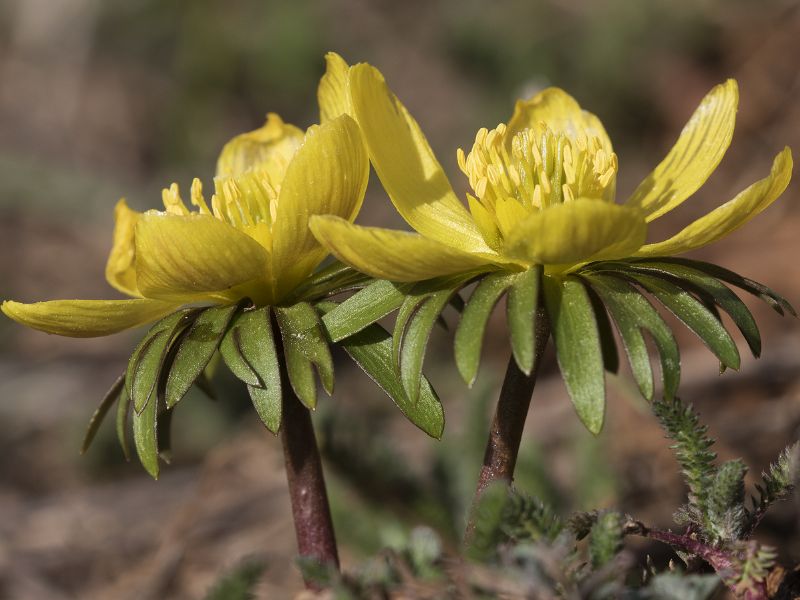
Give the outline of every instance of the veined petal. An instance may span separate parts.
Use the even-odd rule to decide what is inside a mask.
[[[425,237],[467,252],[491,252],[471,216],[456,196],[444,172],[417,123],[402,104],[389,89],[379,71],[370,65],[361,64],[350,68],[350,90],[354,114],[362,130],[370,158],[381,181],[397,210],[413,228]]]
[[[734,231],[765,209],[781,195],[789,184],[793,164],[791,151],[787,146],[774,160],[770,175],[748,187],[734,198],[695,221],[668,240],[643,246],[635,255],[640,256],[663,256],[681,253],[707,245],[725,236]]]
[[[676,143],[665,158],[644,180],[633,193],[626,204],[644,209],[647,214],[646,220],[650,222],[678,206],[702,186],[720,162],[730,144],[733,134],[738,103],[738,88],[735,80],[729,79],[723,84],[715,86],[702,101],[682,131]]]
[[[356,217],[364,197],[369,173],[369,161],[357,124],[349,115],[342,115],[308,131],[304,142],[287,170],[280,192],[275,223],[273,227],[273,247],[272,266],[279,293],[291,291],[327,254],[308,229],[308,219],[314,215],[333,215],[351,221]]]
[[[641,211],[607,202],[589,199],[578,199],[573,201],[555,205],[532,214],[511,231],[506,240],[505,254],[533,264],[564,265],[602,258],[606,259],[629,255],[644,243],[647,228]]]
[[[49,333],[65,336],[83,338],[105,336],[154,321],[177,309],[179,305],[174,303],[148,299],[130,299],[126,300],[58,300],[26,304],[13,301],[6,301],[1,305],[2,312],[15,321],[32,328]]]
[[[539,131],[543,122],[552,132],[563,133],[574,140],[586,135],[588,137],[596,137],[600,142],[602,148],[609,154],[613,151],[611,142],[599,118],[587,111],[583,110],[575,99],[563,90],[559,88],[552,87],[544,90],[527,100],[518,100],[515,105],[514,112],[508,123],[506,138],[510,144],[515,134],[527,128]]]
[[[225,144],[218,159],[216,177],[234,177],[251,170],[267,170],[272,179],[279,182],[289,162],[303,140],[303,131],[296,127],[286,123],[275,113],[268,113],[265,125],[260,128],[237,136]]]
[[[316,216],[311,219],[310,228],[319,241],[336,257],[360,271],[374,277],[394,281],[418,281],[440,276],[454,274],[484,267],[491,264],[486,258],[479,255],[470,254],[415,233],[354,225],[340,218]]]
[[[329,52],[325,55],[326,63],[326,72],[321,79],[318,88],[317,94],[320,110],[321,124],[331,120],[343,114],[353,115],[349,86],[349,71],[350,67],[340,55],[334,52]]]
[[[115,224],[113,236],[113,245],[106,264],[106,278],[110,285],[125,294],[136,297],[140,296],[136,280],[134,232],[136,224],[141,214],[129,208],[122,198],[115,207]]]
[[[137,281],[143,296],[165,300],[178,300],[187,302],[206,299],[237,300],[245,295],[241,289],[243,285],[266,279],[269,254],[255,239],[212,216],[196,214],[181,216],[158,213],[146,213],[141,216],[135,232]]]

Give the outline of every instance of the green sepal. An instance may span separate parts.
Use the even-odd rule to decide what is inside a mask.
[[[486,276],[481,280],[473,291],[465,306],[455,335],[454,348],[455,358],[457,367],[465,382],[471,387],[477,376],[483,339],[489,317],[495,306],[501,297],[511,286],[515,280],[515,276],[502,272],[496,272]]]
[[[507,305],[507,318],[513,355],[520,370],[527,375],[531,373],[534,367],[535,356],[536,322],[541,285],[542,269],[541,265],[537,265],[516,276],[508,292]]]
[[[130,410],[131,399],[125,386],[123,386],[120,393],[116,413],[116,431],[118,440],[125,459],[128,463],[131,459],[131,455],[128,436],[128,417]]]
[[[392,356],[392,337],[384,328],[377,324],[373,324],[354,335],[337,343],[353,360],[392,400],[395,404],[412,423],[430,436],[440,440],[444,427],[444,412],[440,401],[426,377],[421,378],[419,398],[415,403],[410,401],[395,368]],[[332,302],[320,302],[315,306],[324,314],[337,306]]]
[[[134,351],[129,361],[126,376],[125,386],[133,402],[135,413],[141,413],[148,403],[156,388],[167,353],[171,343],[191,322],[197,312],[192,309],[186,309],[175,312],[156,323],[151,328]]]
[[[591,433],[598,434],[603,425],[605,408],[605,386],[603,360],[598,329],[587,290],[579,279],[572,277],[561,279],[544,277],[544,295],[553,335],[559,367],[574,406],[582,422]]]
[[[202,311],[194,321],[187,333],[179,342],[179,346],[173,362],[167,375],[165,394],[166,408],[172,408],[185,396],[197,378],[201,375],[216,351],[234,313],[239,309],[239,305],[228,305],[208,308]]]
[[[276,435],[279,430],[282,420],[282,396],[280,387],[270,386],[264,388],[248,385],[247,388],[253,405],[261,420],[270,432]]]
[[[151,401],[147,402],[141,412],[133,411],[133,430],[135,447],[142,466],[154,479],[158,479],[159,470],[158,455],[157,424],[157,418],[158,402],[156,397]]]
[[[640,330],[646,330],[654,340],[660,359],[664,396],[669,399],[674,398],[679,384],[680,376],[680,358],[678,346],[671,329],[649,301],[634,287],[628,281],[617,276],[598,274],[594,274],[586,277],[611,315],[619,331],[636,380],[642,395],[650,401],[652,394],[647,391],[652,389],[652,382],[647,379],[652,376],[647,348],[642,344]]]
[[[99,428],[111,407],[118,398],[124,387],[125,373],[121,373],[117,378],[104,396],[101,402],[91,417],[87,426],[87,430],[83,440],[80,452],[83,454],[87,451],[94,439]]]
[[[275,312],[281,331],[286,367],[290,382],[295,393],[302,403],[312,410],[316,407],[316,386],[312,365],[316,367],[322,386],[329,395],[333,392],[334,378],[333,363],[327,339],[323,333],[319,315],[309,303],[298,303],[291,306],[275,308]]]
[[[377,280],[345,300],[323,317],[323,321],[331,341],[335,342],[354,334],[400,307],[409,288],[409,284],[398,284],[383,280]]]
[[[670,282],[653,276],[636,273],[632,278],[655,297],[702,340],[707,347],[715,354],[722,364],[737,371],[740,365],[740,356],[735,343],[721,322],[700,302],[688,292]]]
[[[679,286],[683,288],[682,282],[687,282],[692,285],[690,291],[695,291],[700,299],[719,321],[719,314],[714,305],[721,307],[732,319],[744,337],[754,357],[759,357],[761,352],[761,339],[757,324],[751,313],[744,303],[726,286],[717,279],[701,271],[685,265],[656,261],[644,263],[636,263],[632,268],[639,272],[645,272],[656,276],[667,277]]]
[[[438,320],[442,311],[449,303],[452,296],[457,293],[457,289],[445,289],[433,293],[426,297],[419,308],[414,314],[405,330],[400,356],[400,372],[401,380],[411,403],[416,403],[419,397],[423,364],[431,331]]]

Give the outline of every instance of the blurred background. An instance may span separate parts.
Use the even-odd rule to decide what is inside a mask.
[[[736,132],[725,161],[697,197],[656,223],[652,239],[663,238],[768,173],[772,158],[785,144],[800,151],[800,7],[795,0],[655,0],[651,2],[557,0],[277,1],[75,0],[3,0],[0,4],[0,299],[117,298],[102,276],[111,240],[114,203],[123,196],[138,210],[159,206],[161,188],[176,180],[186,190],[194,175],[210,183],[217,154],[227,138],[261,125],[268,110],[303,128],[318,120],[315,92],[327,49],[339,52],[350,62],[368,61],[379,67],[425,131],[458,190],[467,188],[454,160],[456,147],[470,147],[476,130],[508,119],[515,100],[551,84],[565,88],[605,123],[619,156],[622,198],[662,158],[704,93],[727,77],[737,77],[742,94]],[[85,423],[126,360],[141,331],[93,340],[72,340],[36,333],[4,319],[0,321],[0,598],[200,598],[223,573],[250,557],[265,566],[258,597],[288,598],[300,585],[279,441],[263,431],[242,390],[220,372],[217,402],[198,393],[184,400],[177,412],[173,462],[154,483],[136,463],[125,464],[109,423],[86,457],[77,454]],[[454,548],[477,474],[487,423],[509,355],[501,311],[497,311],[477,386],[467,391],[452,364],[449,333],[436,332],[426,368],[445,403],[448,420],[444,443],[428,440],[400,417],[386,396],[339,359],[336,394],[314,416],[328,459],[328,476],[345,568],[378,548],[400,544],[414,524],[429,524]],[[518,475],[519,487],[553,502],[562,511],[615,505],[653,524],[667,526],[684,493],[662,433],[625,372],[609,381],[609,417],[597,439],[580,428],[549,354],[532,405]],[[720,375],[713,356],[682,328],[683,398],[697,405],[717,441],[721,458],[743,457],[755,476],[797,435],[800,417],[800,343],[798,323],[747,299],[762,329],[765,350],[759,362],[744,354],[741,372]],[[800,304],[798,183],[794,183],[775,206],[726,240],[696,254],[774,287],[796,305]],[[788,503],[765,520],[760,538],[778,546],[787,564],[800,560],[796,506]],[[401,226],[376,180],[372,181],[360,222]],[[664,547],[639,547],[665,562]]]

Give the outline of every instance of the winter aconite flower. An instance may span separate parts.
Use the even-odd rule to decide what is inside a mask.
[[[604,370],[617,370],[618,360],[609,314],[618,328],[641,392],[649,399],[653,397],[653,376],[642,331],[652,336],[660,353],[665,396],[674,395],[679,375],[678,351],[672,332],[642,293],[652,295],[698,334],[726,367],[739,368],[738,349],[718,317],[716,305],[730,314],[756,356],[760,350],[759,332],[748,310],[722,281],[756,293],[782,311],[792,307],[766,288],[713,265],[669,257],[707,245],[734,231],[774,202],[788,186],[793,166],[788,147],[775,157],[770,174],[663,242],[647,243],[648,225],[692,196],[717,167],[732,138],[738,99],[737,82],[730,80],[713,88],[701,102],[667,156],[622,203],[616,189],[618,159],[602,123],[561,89],[549,88],[517,104],[510,120],[491,130],[480,129],[469,152],[458,150],[458,163],[473,189],[467,196],[468,211],[459,199],[415,120],[387,86],[381,73],[367,63],[349,67],[339,56],[329,55],[328,94],[339,97],[338,106],[359,122],[375,170],[395,207],[416,233],[356,225],[331,215],[311,219],[313,233],[337,257],[368,275],[408,285],[362,292],[357,302],[371,304],[376,315],[400,306],[394,337],[395,361],[413,398],[430,329],[440,313],[467,282],[478,282],[463,310],[455,339],[455,360],[466,382],[475,381],[486,320],[500,298],[506,294],[511,346],[519,369],[530,375],[551,328],[562,375],[581,419],[594,433],[601,428],[604,410]],[[539,313],[547,325],[534,334]]]
[[[190,209],[181,197],[176,183],[162,192],[164,210],[139,213],[129,209],[124,200],[117,205],[113,247],[107,264],[106,277],[111,285],[132,298],[124,300],[60,300],[27,304],[7,300],[2,306],[3,313],[23,324],[51,333],[79,337],[103,336],[155,320],[187,304],[202,303],[229,305],[248,297],[256,305],[279,305],[297,293],[298,287],[327,254],[307,229],[309,216],[329,213],[351,222],[361,206],[368,175],[368,161],[356,123],[346,114],[312,127],[305,133],[271,113],[263,128],[235,137],[224,148],[219,159],[213,194],[207,201],[198,178],[191,184]]]

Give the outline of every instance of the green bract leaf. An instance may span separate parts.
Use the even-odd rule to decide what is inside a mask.
[[[618,373],[619,367],[619,355],[610,319],[606,308],[597,294],[591,287],[587,287],[590,299],[597,324],[599,333],[604,367],[605,370],[612,373]]]
[[[415,404],[410,401],[399,378],[392,359],[392,342],[390,334],[380,325],[374,324],[356,334],[338,343],[362,370],[389,396],[408,419],[428,435],[437,439],[441,437],[444,426],[444,413],[441,403],[426,377],[422,377],[419,398]],[[319,302],[316,307],[324,313],[336,306],[331,302]]]
[[[640,284],[651,293],[701,339],[726,367],[738,370],[740,363],[740,357],[734,341],[719,320],[688,292],[665,280],[642,274],[635,274],[634,280]]]
[[[174,360],[167,376],[165,395],[166,404],[167,408],[171,408],[181,400],[204,370],[219,346],[221,340],[226,331],[232,315],[239,309],[238,305],[229,305],[209,308],[202,311],[195,320],[188,332],[181,340]]]
[[[157,398],[153,398],[153,400],[146,403],[143,410],[139,412],[134,411],[133,418],[133,429],[135,446],[141,463],[144,468],[154,479],[158,478],[159,471],[158,456],[157,431]]]
[[[88,424],[87,429],[81,448],[81,454],[86,452],[94,439],[101,424],[114,402],[118,399],[124,386],[125,373],[122,373],[114,382],[93,414]]]
[[[173,313],[155,324],[148,332],[134,351],[130,359],[126,373],[126,388],[132,399],[135,412],[140,413],[148,403],[156,387],[159,376],[171,342],[191,321],[195,314],[194,310],[187,309]]]
[[[531,373],[534,367],[535,354],[536,322],[542,272],[542,266],[535,266],[517,276],[508,293],[507,308],[507,318],[513,355],[521,371],[527,375]]]
[[[353,286],[362,285],[371,278],[337,260],[331,264],[313,274],[309,278],[292,296],[298,300],[302,299],[317,298],[345,290]]]
[[[282,418],[282,396],[280,387],[270,386],[264,388],[248,385],[247,387],[252,403],[260,418],[269,431],[276,435],[280,427]]]
[[[290,382],[297,396],[307,407],[313,409],[316,405],[316,385],[313,374],[312,364],[316,366],[323,387],[328,394],[332,394],[334,381],[333,363],[327,341],[323,333],[319,317],[313,307],[307,303],[298,303],[292,306],[276,308],[275,312],[281,330],[287,371]]]
[[[597,325],[587,291],[580,280],[569,277],[562,280],[544,277],[545,302],[550,319],[559,367],[579,417],[590,432],[597,434],[602,427],[605,407],[605,387],[603,361]]]
[[[499,272],[487,275],[478,284],[467,302],[462,314],[455,336],[455,358],[458,369],[466,383],[471,386],[476,379],[484,334],[489,317],[499,299],[513,284],[516,276],[505,273]]]
[[[157,439],[158,455],[165,463],[170,464],[172,457],[172,430],[171,425],[174,412],[174,408],[169,408],[160,412],[157,419],[156,434]]]
[[[400,307],[409,288],[408,284],[397,284],[379,279],[369,285],[341,303],[327,314],[322,319],[330,340],[335,342],[354,334]]]
[[[131,400],[126,388],[123,385],[117,406],[116,421],[116,431],[119,443],[122,449],[126,461],[130,461],[131,456],[128,439],[128,416],[130,409]]]

